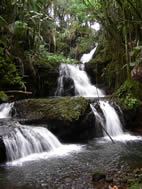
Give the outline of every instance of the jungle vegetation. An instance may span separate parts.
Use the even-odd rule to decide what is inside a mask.
[[[131,79],[131,70],[142,61],[142,12],[141,10],[142,4],[141,0],[1,0],[0,7],[0,87],[0,91],[14,90],[12,89],[32,91],[34,96],[45,96],[44,88],[50,89],[50,87],[55,88],[55,81],[58,77],[55,73],[60,63],[77,63],[81,56],[85,52],[89,52],[92,47],[97,43],[99,44],[94,59],[90,62],[90,66],[94,71],[94,78],[98,75],[97,80],[101,80],[113,93],[126,81]],[[94,23],[99,23],[100,27],[98,31],[93,28]]]

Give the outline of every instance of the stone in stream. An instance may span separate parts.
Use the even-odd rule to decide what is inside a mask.
[[[101,180],[105,180],[106,176],[104,172],[100,170],[95,170],[93,173],[92,177],[92,181],[96,182]]]

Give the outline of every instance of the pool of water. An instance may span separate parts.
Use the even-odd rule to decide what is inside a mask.
[[[39,155],[36,154],[30,157],[10,163],[0,165],[0,188],[5,189],[69,189],[93,189],[92,181],[92,171],[96,169],[100,169],[106,172],[111,176],[115,178],[121,175],[121,174],[125,168],[142,166],[142,137],[136,138],[129,140],[121,142],[118,139],[114,144],[110,141],[102,138],[91,140],[83,144],[75,145],[65,145],[64,149],[60,150],[57,152],[48,153],[44,153]],[[62,152],[67,151],[67,154]]]

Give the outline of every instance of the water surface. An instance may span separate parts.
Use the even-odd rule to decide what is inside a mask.
[[[90,141],[85,144],[81,144],[79,150],[70,150],[70,153],[66,153],[62,155],[62,153],[55,153],[48,155],[43,154],[36,158],[31,158],[30,161],[18,161],[13,164],[4,164],[0,166],[0,183],[1,188],[6,189],[48,189],[46,188],[57,189],[69,189],[73,188],[78,189],[89,189],[93,188],[91,180],[92,170],[99,169],[103,170],[115,178],[119,177],[125,168],[132,167],[142,166],[142,141],[139,137],[138,140],[133,140],[122,142],[118,141],[113,145],[109,140],[99,139],[95,139]]]

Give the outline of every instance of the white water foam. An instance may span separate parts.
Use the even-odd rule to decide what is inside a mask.
[[[69,145],[63,145],[60,147],[54,150],[47,152],[39,153],[35,153],[19,159],[15,160],[11,162],[7,162],[7,165],[10,166],[21,166],[25,163],[31,161],[36,161],[43,160],[51,158],[62,157],[70,155],[73,153],[77,153],[81,151],[82,150],[82,146],[80,145],[71,144]]]
[[[112,136],[112,138],[115,144],[115,142],[118,142],[122,143],[133,142],[142,141],[142,136],[131,135],[130,133],[124,133],[124,134],[116,136]],[[107,136],[100,138],[97,140],[97,143],[102,143],[111,142],[110,138]]]

